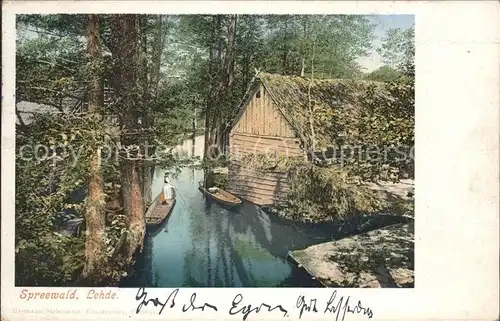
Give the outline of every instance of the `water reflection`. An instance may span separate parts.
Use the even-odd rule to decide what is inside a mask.
[[[147,231],[143,252],[136,265],[136,272],[132,279],[126,281],[124,286],[169,287],[260,287],[283,286],[305,286],[313,284],[307,280],[286,261],[286,254],[289,249],[302,248],[329,239],[331,234],[325,229],[321,230],[299,225],[270,216],[251,203],[244,203],[241,207],[229,210],[205,199],[203,195],[197,188],[197,182],[203,179],[203,172],[185,168],[173,181],[173,185],[177,188],[178,196],[176,205],[168,220],[156,229]],[[153,193],[160,191],[164,174],[159,170],[154,176]]]
[[[301,248],[330,239],[331,230],[327,228],[320,229],[292,223],[267,214],[251,203],[244,203],[238,208],[228,209],[206,199],[198,189],[198,182],[203,180],[203,172],[187,168],[171,181],[177,190],[177,202],[168,220],[155,229],[147,231],[143,252],[136,264],[136,272],[133,277],[125,281],[123,286],[143,287],[260,287],[283,286],[316,286],[310,279],[290,265],[286,259],[287,250]],[[176,151],[192,156],[202,156],[203,135],[191,140],[187,140],[181,145],[176,147]],[[152,194],[157,195],[163,187],[164,171],[156,169],[153,178]]]

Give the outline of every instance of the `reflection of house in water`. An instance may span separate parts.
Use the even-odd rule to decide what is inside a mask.
[[[212,202],[203,215],[198,216],[190,222],[191,238],[192,245],[184,257],[184,286],[212,286],[217,287],[232,286],[274,286],[288,282],[294,269],[285,259],[287,251],[293,246],[308,246],[319,240],[330,239],[328,234],[321,231],[315,231],[314,238],[307,231],[293,225],[276,224],[271,217],[256,206],[245,202],[239,212],[229,211]]]

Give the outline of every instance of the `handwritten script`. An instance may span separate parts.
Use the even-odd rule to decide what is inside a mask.
[[[314,313],[332,314],[335,318],[335,321],[344,321],[347,315],[352,314],[360,314],[371,319],[373,316],[373,311],[359,300],[353,304],[350,296],[340,296],[335,289],[328,300],[313,298],[307,298],[303,295],[298,296],[294,306],[290,309],[285,308],[286,304],[272,304],[264,302],[251,302],[239,293],[234,296],[229,304],[224,304],[227,309],[221,309],[220,312],[240,316],[245,321],[251,314],[268,313],[276,314],[275,317],[289,317],[289,311],[296,309],[299,319],[307,314]],[[137,315],[141,312],[141,309],[149,305],[157,309],[158,314],[162,314],[165,309],[173,309],[177,307],[179,311],[184,313],[194,311],[198,311],[202,312],[206,311],[219,312],[219,308],[213,303],[205,302],[201,303],[197,298],[199,293],[193,292],[185,302],[176,302],[181,301],[178,296],[180,290],[176,289],[169,293],[161,297],[149,297],[145,288],[140,288],[137,293],[135,298],[138,303],[136,310]]]
[[[179,289],[176,289],[163,299],[158,298],[148,298],[147,293],[144,288],[140,288],[136,295],[136,301],[140,301],[136,309],[136,314],[140,313],[141,309],[149,304],[151,304],[156,307],[162,307],[158,310],[158,314],[162,313],[165,307],[174,308],[176,305],[175,300],[179,292]],[[182,312],[185,312],[198,310],[205,311],[206,308],[218,311],[216,306],[212,304],[206,303],[202,305],[197,304],[196,301],[197,293],[192,293],[188,303],[182,305]]]

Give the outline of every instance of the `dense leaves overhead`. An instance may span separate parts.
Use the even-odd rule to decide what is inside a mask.
[[[57,41],[45,38],[37,38],[19,45],[16,56],[16,101],[27,101],[47,104],[58,108],[62,107],[62,99],[71,97],[75,95],[74,91],[82,87],[85,82],[85,71],[80,67],[85,64],[84,59],[84,44],[75,38],[65,37]]]
[[[314,78],[362,78],[363,73],[358,60],[374,49],[378,49],[387,64],[396,68],[398,73],[403,69],[411,73],[413,57],[412,53],[413,31],[396,29],[388,34],[383,40],[380,48],[373,48],[374,28],[367,16],[355,15],[243,15],[238,17],[236,29],[236,40],[234,46],[234,83],[225,101],[218,101],[219,108],[228,109],[220,114],[226,119],[221,119],[221,123],[226,123],[236,112],[236,108],[257,68],[264,72],[308,77],[314,72]],[[174,85],[177,104],[168,108],[185,115],[179,123],[184,130],[190,130],[195,107],[199,118],[205,115],[208,99],[221,75],[223,62],[227,49],[230,19],[228,15],[203,15],[187,16],[164,16],[162,27],[165,35],[161,63],[158,96],[164,91],[172,95],[173,89],[167,88]],[[36,51],[45,56],[47,52],[39,42],[51,43],[58,49],[56,55],[74,62],[71,67],[81,65],[83,48],[82,42],[85,18],[81,15],[24,15],[17,18],[21,36],[29,46],[18,51],[20,71],[27,70],[24,77],[21,73],[20,81],[36,82],[41,75],[46,75],[47,79],[40,79],[44,84],[52,80],[62,82],[69,88],[76,86],[80,79],[76,74],[64,75],[65,68],[54,70],[34,64],[37,55],[31,54]],[[155,40],[156,24],[154,15],[143,15],[141,19],[141,30],[146,47],[150,49]],[[40,101],[44,100],[48,103],[55,103],[54,99],[49,100],[38,90],[18,87],[18,100]],[[102,15],[101,32],[104,52],[109,51],[111,40],[110,24],[111,15]],[[384,81],[397,81],[401,78],[387,73],[381,76],[375,74],[369,79]],[[42,86],[50,90],[67,90],[59,83]],[[38,40],[26,38],[26,34],[33,34],[37,32],[42,38]],[[65,56],[64,51],[74,56],[77,52],[74,46],[80,46],[79,58]],[[186,104],[190,106],[190,113],[184,113]],[[155,107],[160,114],[167,108]],[[58,66],[64,60],[53,58],[48,61],[57,60]],[[147,54],[151,58],[154,50],[148,49]]]

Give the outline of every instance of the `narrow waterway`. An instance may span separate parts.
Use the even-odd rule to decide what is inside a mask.
[[[197,187],[203,176],[202,171],[187,168],[171,181],[177,190],[177,202],[169,218],[160,226],[147,232],[143,252],[136,263],[134,275],[124,282],[123,286],[140,287],[265,287],[286,286],[301,287],[317,285],[301,271],[292,266],[286,259],[287,252],[292,249],[299,249],[331,239],[328,227],[315,227],[291,222],[263,212],[259,207],[246,202],[236,209],[228,209],[204,197]],[[163,185],[164,170],[156,170],[154,176],[153,195],[158,195]]]

